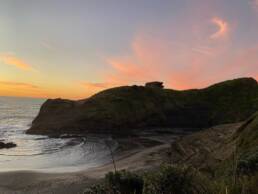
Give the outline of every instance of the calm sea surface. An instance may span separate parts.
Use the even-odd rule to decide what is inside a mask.
[[[105,142],[108,142],[115,150],[118,144],[108,137],[98,137],[94,136],[73,138],[49,138],[45,136],[37,135],[28,135],[24,133],[29,127],[32,121],[38,113],[41,105],[45,101],[41,99],[18,98],[12,97],[0,97],[0,140],[6,142],[13,142],[17,144],[17,147],[9,149],[0,149],[0,171],[27,170],[54,171],[59,172],[75,171],[101,165],[110,161],[110,154]]]

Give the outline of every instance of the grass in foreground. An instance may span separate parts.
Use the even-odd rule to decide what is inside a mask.
[[[231,177],[225,178],[226,177],[221,177],[217,179],[212,179],[207,175],[202,174],[202,173],[195,169],[187,167],[169,166],[163,166],[156,171],[144,173],[142,176],[136,173],[125,171],[110,172],[106,176],[103,183],[98,184],[91,187],[85,190],[84,194],[257,194],[258,192],[258,173],[251,175],[239,175],[236,180],[231,179]]]

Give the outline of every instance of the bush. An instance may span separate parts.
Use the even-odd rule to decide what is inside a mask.
[[[254,152],[250,153],[247,154],[241,157],[238,163],[238,171],[240,174],[251,175],[257,173],[258,169],[258,150],[257,148]]]
[[[133,173],[123,170],[124,171],[120,171],[113,173],[114,172],[110,172],[106,175],[105,180],[105,184],[106,188],[110,194],[141,194],[143,189],[143,179],[139,176]]]
[[[142,194],[143,186],[143,181],[142,177],[138,176],[137,174],[133,173],[123,170],[124,171],[110,172],[105,176],[104,183],[92,186],[84,191],[84,194]]]
[[[207,194],[212,193],[210,190],[210,186],[209,182],[205,179],[195,170],[191,168],[184,168],[186,167],[181,168],[170,166],[163,166],[158,172],[150,173],[147,174],[144,179],[144,189],[143,193],[146,194],[158,194],[156,193],[163,194]]]
[[[214,184],[216,190],[215,194],[256,194],[258,193],[258,189],[257,185],[258,181],[258,174],[251,176],[246,176],[246,175],[238,177],[236,180],[236,182],[232,182],[232,178],[231,180],[224,177],[222,177],[216,181],[215,186]]]
[[[242,188],[243,187],[242,191],[244,191],[241,193],[256,194],[258,193],[258,185],[257,187],[258,179],[258,173],[255,175],[250,177],[246,177],[246,181],[245,179],[243,182]]]
[[[91,187],[87,188],[84,192],[84,194],[107,194],[106,190],[104,186],[105,185],[99,184],[98,185],[94,185]]]

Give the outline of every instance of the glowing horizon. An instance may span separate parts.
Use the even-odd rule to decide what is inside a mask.
[[[53,1],[49,0],[34,2],[29,0],[22,4],[19,0],[5,1],[0,1],[0,96],[16,96],[46,98],[61,98],[80,99],[88,97],[101,90],[116,86],[137,84],[141,85],[149,81],[163,81],[166,87],[181,90],[195,88],[203,88],[218,82],[241,77],[252,77],[258,80],[258,5],[257,0],[251,0],[207,1],[199,0],[188,2],[177,0],[159,2],[154,0],[139,1],[120,1],[112,0],[108,3],[104,3],[99,0],[93,1]]]

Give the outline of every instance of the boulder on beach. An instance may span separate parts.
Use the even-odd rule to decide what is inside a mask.
[[[17,146],[15,143],[11,142],[6,143],[2,142],[0,142],[0,149],[7,149],[12,148]]]

